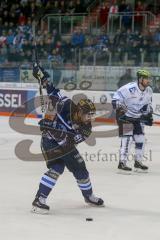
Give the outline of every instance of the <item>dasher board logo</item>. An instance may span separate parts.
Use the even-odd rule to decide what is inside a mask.
[[[24,107],[23,103],[27,100],[27,93],[26,91],[18,90],[1,90],[0,93],[0,110],[1,112],[12,111],[17,108],[19,108],[21,113],[21,111],[24,112]]]

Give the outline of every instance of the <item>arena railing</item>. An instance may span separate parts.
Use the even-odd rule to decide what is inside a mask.
[[[99,33],[100,31],[99,21],[99,17],[95,12],[95,14],[80,13],[78,14],[72,14],[68,15],[64,14],[48,14],[44,16],[41,20],[41,29],[46,29],[50,31],[52,33],[53,29],[57,29],[58,33],[64,35],[71,35],[76,27],[80,27],[82,29],[86,30],[91,33],[95,32]],[[130,19],[130,23],[126,28],[130,28],[133,31],[137,30],[135,29],[141,30],[145,28],[155,21],[156,17],[154,14],[148,11],[143,11],[141,12],[134,12],[128,13],[124,12],[118,13],[109,13],[108,20],[107,24],[104,26],[100,27],[107,30],[108,34],[115,34],[118,28],[119,29],[125,28],[125,24],[124,21],[124,17],[129,17]],[[140,22],[136,22],[136,17],[141,17],[142,19],[142,23]]]
[[[95,16],[92,17],[87,15],[87,13],[80,13],[78,14],[72,14],[68,15],[64,14],[48,14],[43,17],[41,21],[41,29],[46,29],[52,32],[54,28],[55,29],[57,30],[59,34],[64,35],[71,35],[76,27],[87,28],[90,32],[92,28],[94,23],[97,21],[97,17]]]
[[[136,12],[135,10],[135,12],[125,13],[127,12],[115,13],[109,13],[107,27],[107,31],[109,34],[113,34],[118,30],[116,29],[121,29],[126,27],[130,28],[132,32],[136,30],[140,30],[141,31],[148,26],[149,26],[150,23],[155,21],[156,17],[154,14],[149,11]],[[125,21],[124,17],[129,17],[130,19],[130,24],[129,22],[127,27],[127,22],[125,27]],[[137,20],[136,22],[136,17],[141,18],[142,18],[142,22],[141,20],[139,21]]]

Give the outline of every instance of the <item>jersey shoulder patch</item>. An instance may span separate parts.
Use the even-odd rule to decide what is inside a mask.
[[[137,90],[137,86],[135,82],[131,82],[133,83],[129,83],[127,84],[127,88],[129,92],[129,93],[134,94]]]
[[[134,94],[136,91],[136,87],[131,87],[128,89],[131,94]]]

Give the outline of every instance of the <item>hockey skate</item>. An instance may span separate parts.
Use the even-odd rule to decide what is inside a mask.
[[[100,198],[96,197],[92,194],[90,195],[89,196],[84,198],[86,203],[92,206],[104,207],[104,201]]]
[[[40,195],[40,197],[36,197],[33,202],[32,205],[33,206],[31,212],[41,214],[46,214],[48,213],[50,208],[48,207],[50,206],[46,205],[46,199],[41,197]]]
[[[127,164],[123,162],[119,162],[118,169],[120,170],[119,173],[131,174],[132,168],[131,168],[126,165]]]
[[[136,172],[145,172],[143,173],[148,172],[148,167],[141,162],[139,161],[135,161],[134,166],[135,173]]]

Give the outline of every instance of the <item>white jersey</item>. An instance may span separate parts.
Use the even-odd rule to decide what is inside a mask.
[[[131,82],[133,83],[129,83],[123,86],[117,90],[113,97],[113,100],[115,100],[119,101],[119,103],[126,107],[126,113],[125,113],[128,117],[139,118],[142,114],[142,109],[146,104],[147,106],[146,112],[148,111],[149,114],[152,102],[152,96],[153,92],[151,87],[149,86],[143,91],[139,89],[137,82]]]

